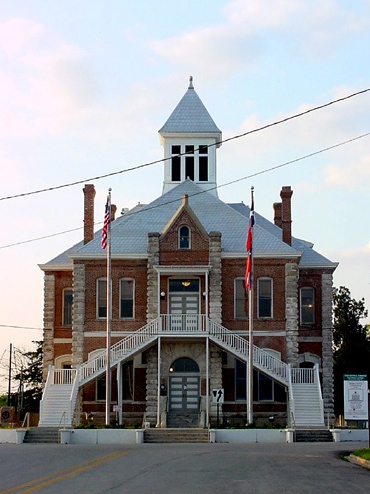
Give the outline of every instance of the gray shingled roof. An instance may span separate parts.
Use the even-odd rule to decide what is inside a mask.
[[[221,134],[221,132],[216,125],[195,90],[192,84],[192,80],[190,80],[189,88],[176,107],[164,125],[159,131],[160,134],[183,133],[212,133]]]
[[[292,236],[292,247],[297,251],[303,252],[299,263],[300,267],[326,267],[335,268],[337,265],[313,249],[313,244],[304,240],[298,239]],[[280,239],[282,238],[282,229],[255,212],[255,224],[259,225],[273,235]],[[232,207],[245,217],[249,217],[250,211],[246,205],[242,203],[229,204]]]
[[[204,190],[190,180],[186,180],[168,192],[147,205],[140,204],[124,215],[116,219],[111,226],[111,247],[112,257],[141,256],[147,256],[147,232],[162,232],[181,204],[183,195],[187,193],[189,205],[207,232],[220,231],[222,235],[222,253],[227,254],[245,255],[245,243],[250,211],[249,207],[242,203],[234,204],[226,204],[211,193]],[[337,265],[312,249],[312,244],[292,237],[292,247],[282,241],[281,229],[260,215],[255,211],[255,222],[253,240],[254,253],[255,257],[296,256],[300,257],[299,263],[301,267],[326,267],[335,268]],[[81,258],[88,257],[100,258],[105,257],[106,253],[101,247],[101,229],[95,233],[93,240],[84,245],[82,241],[50,261],[45,266],[67,265],[71,263],[71,258]]]
[[[249,213],[245,216],[216,197],[211,193],[204,190],[190,180],[186,180],[148,205],[132,210],[114,221],[111,228],[111,248],[112,256],[132,254],[144,255],[147,251],[147,232],[162,232],[180,205],[184,194],[188,195],[189,205],[207,232],[218,231],[222,232],[222,249],[224,253],[232,253],[245,254],[245,244]],[[256,222],[254,233],[254,255],[300,255],[298,251],[284,243],[276,236]],[[105,254],[100,245],[100,235],[98,231],[93,240],[86,245],[78,246],[75,251],[71,253],[72,257],[95,256],[104,256]]]

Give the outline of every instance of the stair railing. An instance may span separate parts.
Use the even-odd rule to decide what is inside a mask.
[[[249,342],[245,339],[211,320],[209,320],[208,323],[209,331],[209,335],[221,342],[226,349],[230,350],[235,354],[241,357],[246,361],[248,360],[249,352]],[[253,346],[253,365],[260,369],[284,384],[287,385],[289,381],[288,374],[288,365],[284,362],[265,351],[254,345]]]
[[[53,376],[53,374],[54,366],[50,365],[48,367],[48,372],[47,377],[44,388],[41,400],[40,399],[39,414],[39,424],[42,424],[43,420],[44,412],[44,404],[46,401],[49,390]]]
[[[322,396],[321,386],[320,383],[319,368],[318,364],[315,364],[314,369],[315,382],[317,385],[318,390],[319,394],[319,399],[321,416],[324,422],[324,404]]]
[[[143,346],[154,336],[158,336],[158,319],[155,319],[147,324],[142,328],[138,330],[111,346],[111,366],[113,366],[122,359],[122,357],[127,356],[134,351],[138,350]],[[106,352],[102,351],[100,354],[82,364],[79,368],[79,381],[80,383],[100,373],[106,366]]]
[[[27,423],[27,426],[26,427],[29,428],[30,420],[30,414],[28,411],[25,415],[24,420],[23,418],[22,426],[20,427],[24,428],[25,426],[25,423]]]

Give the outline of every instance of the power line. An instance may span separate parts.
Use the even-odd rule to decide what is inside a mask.
[[[354,97],[369,92],[370,88],[365,89],[331,101],[290,116],[240,134],[231,137],[204,147],[210,147],[215,146],[261,131],[288,121],[308,114]],[[163,158],[139,165],[138,165],[125,169],[101,175],[56,186],[18,194],[4,197],[0,197],[0,201],[23,197],[73,186],[88,182],[89,181],[96,181],[105,178],[151,166],[155,164],[162,163],[170,158]],[[188,153],[181,153],[177,156],[180,156]]]
[[[42,330],[42,328],[34,327],[18,326],[12,325],[8,325],[0,324],[0,328],[5,328],[22,329],[39,330],[43,331]]]
[[[245,180],[261,175],[298,162],[320,154],[347,144],[363,138],[369,136],[370,132],[366,133],[333,145],[294,159],[251,174],[225,183],[214,187],[191,194],[189,197],[192,197],[239,182]],[[10,244],[4,246],[0,246],[0,249],[3,249],[15,246],[29,243],[76,231],[80,230],[84,227],[78,227],[76,228],[36,238]],[[139,210],[127,213],[127,214],[134,215],[139,214],[142,212],[154,209],[168,205],[178,201],[178,198],[158,205],[146,206]],[[103,222],[97,222],[93,225],[98,225]]]

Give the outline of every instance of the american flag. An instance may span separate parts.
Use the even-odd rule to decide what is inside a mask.
[[[252,286],[252,241],[253,237],[254,215],[254,205],[253,186],[251,192],[251,198],[250,215],[247,236],[246,243],[247,257],[246,270],[244,280],[246,290],[251,290]]]
[[[102,249],[106,249],[107,247],[108,228],[110,221],[110,199],[108,195],[107,200],[105,207],[104,224],[104,226],[103,224],[101,243]]]

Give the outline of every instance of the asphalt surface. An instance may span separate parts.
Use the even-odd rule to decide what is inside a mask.
[[[0,494],[17,494],[35,492],[44,493],[101,494],[109,493],[172,494],[262,493],[266,494],[341,493],[370,494],[370,471],[344,460],[340,456],[368,445],[363,443],[227,444],[218,444],[159,444],[121,445],[63,445],[29,444],[14,445],[0,444]]]

